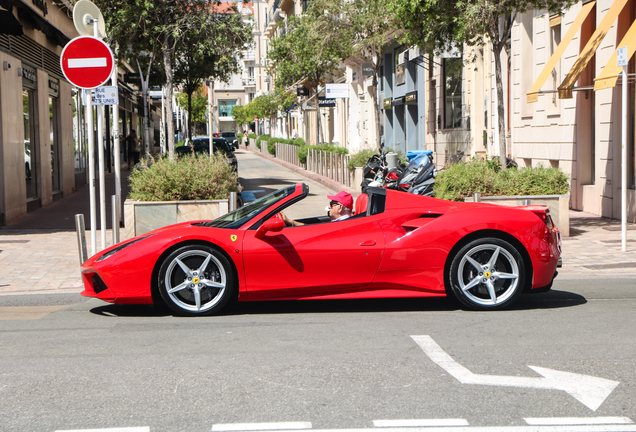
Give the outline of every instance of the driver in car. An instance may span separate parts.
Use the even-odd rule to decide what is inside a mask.
[[[342,191],[335,195],[330,195],[326,196],[331,200],[326,209],[331,220],[333,222],[344,220],[352,216],[353,202],[352,194]],[[287,227],[295,227],[304,225],[303,223],[290,219],[282,212],[280,212],[281,217],[285,223]]]

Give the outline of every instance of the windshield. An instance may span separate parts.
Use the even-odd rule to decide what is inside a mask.
[[[236,134],[233,132],[223,132],[221,136],[223,137],[234,138],[236,137]]]
[[[234,211],[224,215],[212,221],[199,223],[194,225],[201,226],[237,229],[273,204],[294,193],[297,186],[293,185],[277,191],[263,197]]]
[[[216,138],[213,140],[215,147],[217,147],[221,150],[226,153],[228,153],[232,152],[232,148],[231,150],[229,143],[224,139]]]

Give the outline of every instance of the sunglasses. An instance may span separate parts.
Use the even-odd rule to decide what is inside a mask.
[[[340,205],[342,204],[336,201],[331,201],[329,205],[329,208],[333,207],[335,205]]]

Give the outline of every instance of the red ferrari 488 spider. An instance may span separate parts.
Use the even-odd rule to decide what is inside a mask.
[[[84,295],[115,303],[148,304],[163,302],[179,315],[208,315],[217,313],[233,298],[242,301],[306,299],[337,299],[453,296],[467,308],[486,310],[499,309],[511,305],[524,290],[546,291],[551,287],[560,256],[560,233],[553,223],[547,208],[540,206],[510,207],[479,203],[459,203],[378,188],[369,188],[367,210],[345,220],[330,223],[328,216],[301,219],[303,226],[287,227],[276,213],[308,196],[308,185],[297,184],[274,192],[212,221],[196,221],[167,226],[113,246],[93,256],[82,265]]]

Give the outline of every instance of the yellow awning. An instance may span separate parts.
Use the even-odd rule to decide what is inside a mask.
[[[559,87],[559,98],[566,99],[572,98],[572,89],[574,85],[578,80],[580,76],[602,42],[605,36],[616,19],[624,7],[628,0],[615,0],[598,27],[591,37],[568,74],[562,83]]]
[[[600,75],[596,78],[594,86],[595,91],[614,87],[616,85],[617,79],[623,68],[617,66],[617,51],[615,51]],[[628,55],[628,60],[631,58],[636,50],[636,22],[632,24],[632,25],[619,44],[617,48],[627,47]]]
[[[555,67],[579,29],[596,3],[596,1],[592,1],[582,6],[581,10],[563,38],[545,66],[535,82],[527,94],[527,102],[530,103],[537,102],[539,93],[542,87]]]

